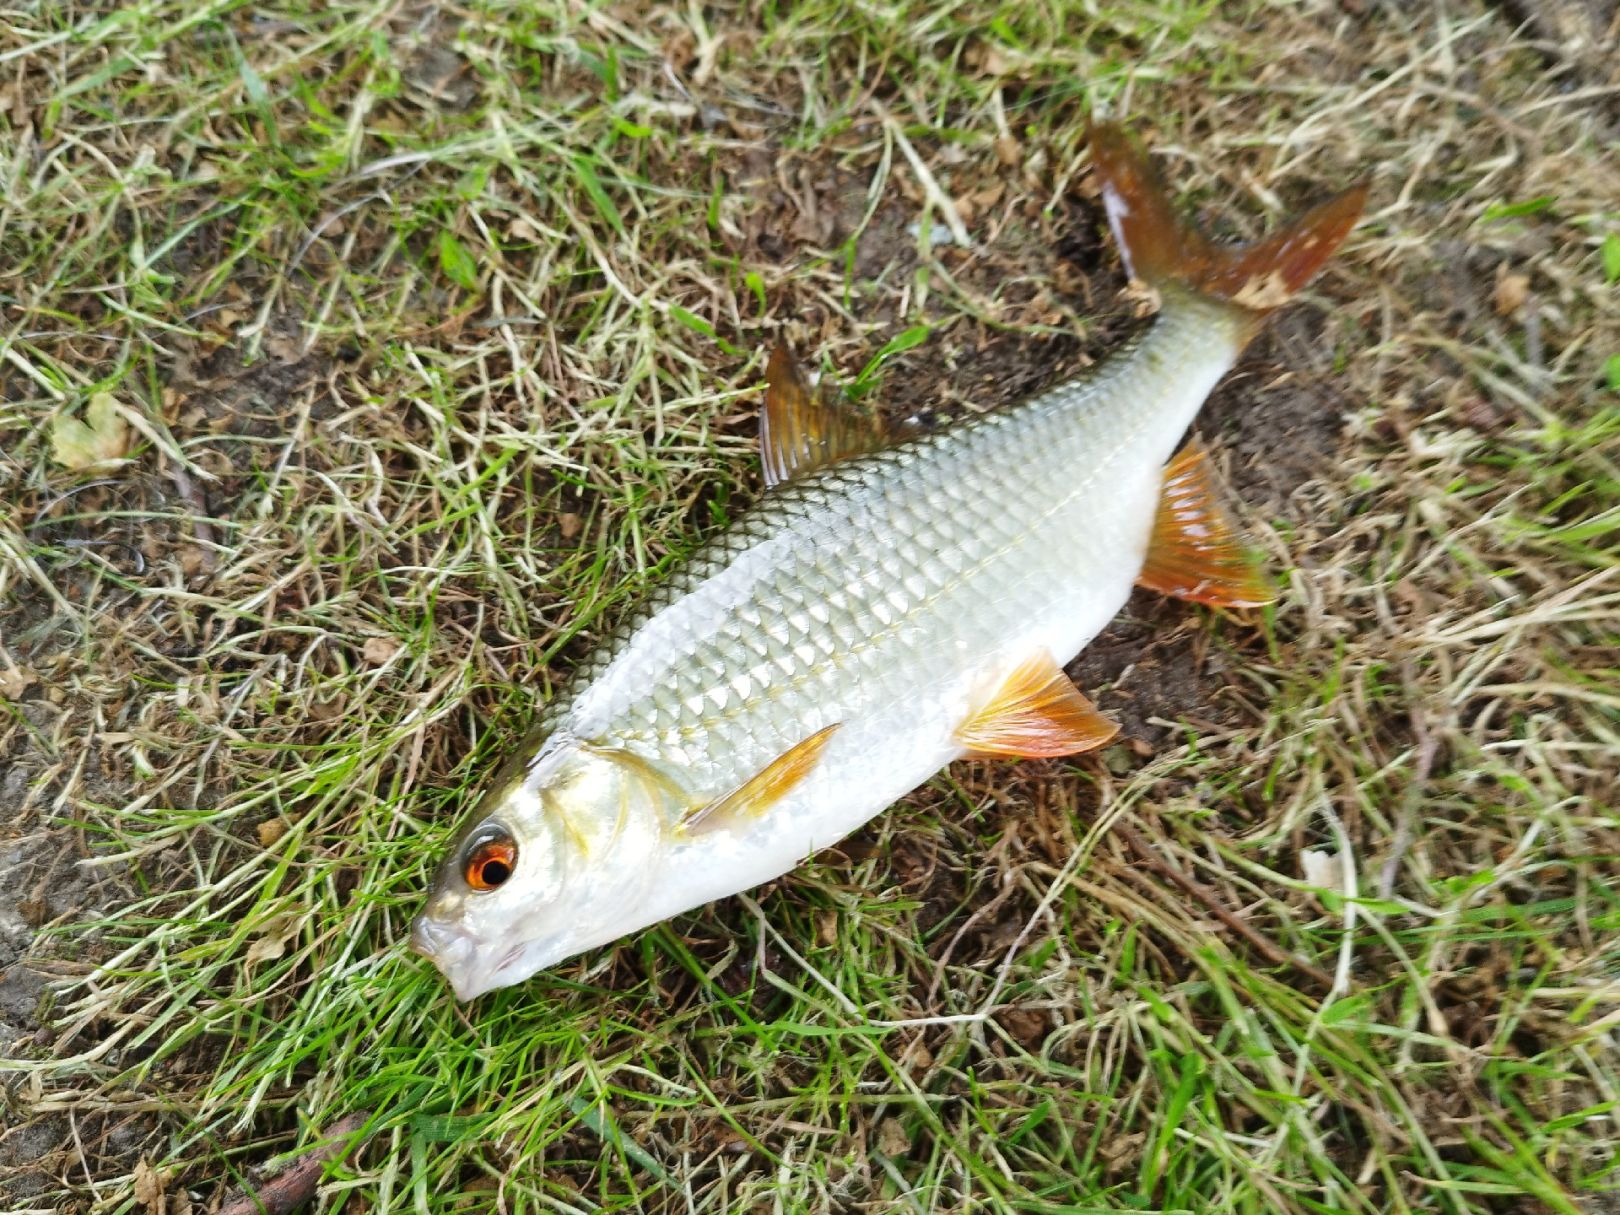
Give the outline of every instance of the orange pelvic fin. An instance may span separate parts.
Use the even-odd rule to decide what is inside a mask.
[[[1102,716],[1056,664],[1049,653],[1043,650],[1014,670],[991,699],[956,730],[956,740],[971,751],[982,755],[1045,758],[1069,755],[1102,746],[1117,734],[1120,726]]]
[[[1153,287],[1178,287],[1225,301],[1259,319],[1284,303],[1308,283],[1356,225],[1367,199],[1368,187],[1361,183],[1314,207],[1265,239],[1245,247],[1219,247],[1179,220],[1158,175],[1135,141],[1119,125],[1097,122],[1090,130],[1091,151],[1110,224],[1130,274]]]
[[[1177,598],[1220,607],[1254,607],[1273,602],[1276,594],[1260,567],[1248,556],[1245,545],[1222,505],[1204,447],[1195,438],[1166,467],[1161,497],[1146,561],[1138,580],[1140,585]]]
[[[743,825],[748,818],[759,818],[808,775],[841,723],[834,723],[808,736],[772,761],[732,792],[690,812],[681,820],[678,829],[688,834],[697,835]]]
[[[766,371],[767,387],[760,419],[761,460],[767,488],[844,458],[887,446],[888,437],[877,419],[863,415],[825,382],[816,391],[811,388],[787,346],[779,344],[772,352]]]

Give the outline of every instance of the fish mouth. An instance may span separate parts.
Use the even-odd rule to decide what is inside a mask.
[[[458,1000],[466,1002],[492,990],[518,982],[534,973],[533,969],[521,970],[515,977],[509,973],[532,948],[532,943],[521,942],[504,950],[497,959],[490,962],[474,941],[456,931],[453,926],[422,913],[413,922],[408,943],[409,949],[432,962],[449,984]]]
[[[414,919],[409,935],[408,946],[412,951],[436,963],[454,952],[457,939],[452,935],[447,926],[423,913]]]
[[[446,923],[423,913],[413,921],[408,941],[408,949],[429,960],[459,991],[465,982],[463,978],[473,967],[477,952],[475,943]]]

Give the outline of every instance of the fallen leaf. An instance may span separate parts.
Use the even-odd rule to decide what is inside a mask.
[[[507,233],[512,239],[534,242],[540,241],[543,237],[542,232],[526,217],[518,216],[507,224]]]
[[[1343,859],[1339,854],[1306,848],[1300,852],[1300,862],[1307,884],[1337,893],[1343,892],[1345,878]]]
[[[1523,274],[1508,274],[1500,278],[1494,289],[1494,306],[1499,315],[1508,316],[1518,311],[1528,299],[1530,281],[1528,276]]]
[[[201,572],[211,570],[215,564],[213,552],[199,545],[187,544],[181,547],[179,555],[180,564],[183,575],[189,578]]]
[[[262,962],[274,961],[285,954],[288,941],[296,934],[298,927],[298,918],[291,915],[282,915],[271,920],[264,931],[249,949],[245,961],[249,968]]]
[[[1005,191],[1004,183],[997,182],[971,193],[967,197],[975,209],[981,212],[985,211],[999,203]]]
[[[999,48],[993,45],[986,48],[980,59],[980,69],[985,76],[996,77],[1007,75],[1013,70],[1013,61]]]
[[[362,657],[371,665],[381,665],[393,657],[401,648],[400,643],[390,637],[376,636],[368,639],[362,647]]]
[[[1144,318],[1156,314],[1163,304],[1159,292],[1144,281],[1132,278],[1122,293],[1123,298],[1131,304],[1133,313],[1137,318]]]
[[[306,710],[306,715],[312,720],[319,722],[332,720],[341,716],[346,709],[347,700],[341,695],[328,700],[317,700],[309,704]]]
[[[136,1202],[145,1208],[149,1215],[164,1215],[165,1184],[162,1174],[152,1168],[143,1157],[135,1166],[133,1175],[134,1183],[134,1195]]]
[[[20,667],[0,667],[0,695],[10,699],[17,699],[37,680],[37,676],[29,669]]]
[[[125,457],[129,444],[128,425],[115,398],[109,393],[96,393],[90,400],[83,420],[62,413],[52,423],[51,435],[52,455],[56,462],[69,470],[79,472],[113,464]]]
[[[1003,1010],[997,1015],[997,1019],[1006,1031],[1027,1050],[1036,1050],[1046,1036],[1049,1026],[1046,1014],[1033,1009],[1012,1008]]]
[[[919,1036],[901,1055],[900,1060],[901,1064],[909,1068],[913,1075],[927,1072],[934,1064],[934,1056]]]
[[[837,944],[839,917],[835,911],[824,911],[817,915],[817,943],[824,946],[831,946]]]
[[[900,1156],[909,1151],[911,1146],[910,1139],[898,1118],[885,1118],[879,1125],[877,1136],[879,1151],[890,1157]]]
[[[262,344],[263,351],[279,363],[290,365],[298,363],[305,355],[304,339],[299,333],[278,329],[266,331]],[[327,235],[334,235],[327,228]]]

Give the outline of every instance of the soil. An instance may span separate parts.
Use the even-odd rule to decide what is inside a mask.
[[[132,882],[119,867],[86,867],[94,848],[68,821],[74,798],[122,806],[135,786],[125,760],[91,739],[91,723],[118,732],[134,710],[124,690],[162,659],[194,651],[196,630],[232,626],[203,618],[179,622],[135,652],[116,639],[66,636],[50,599],[26,582],[22,594],[0,606],[0,638],[34,680],[14,701],[20,716],[0,728],[0,1057],[39,1058],[95,1044],[94,1023],[71,1042],[58,1039],[50,981],[80,973],[103,952],[99,940],[73,927],[129,900]],[[174,518],[223,519],[263,467],[268,440],[331,418],[337,406],[322,385],[343,366],[346,351],[304,348],[299,325],[272,317],[251,365],[228,339],[244,318],[217,315],[210,338],[176,345],[180,358],[165,370],[164,421],[179,433],[212,433],[205,469],[215,480],[145,474],[17,503],[49,574],[70,602],[98,596],[98,609],[116,619],[121,593],[83,559],[92,548],[117,573],[173,564],[182,585],[205,586],[214,575],[208,524],[185,529]],[[925,427],[1011,403],[1082,369],[1142,324],[1120,293],[1124,278],[1097,203],[1078,191],[1048,213],[996,202],[997,166],[964,167],[954,193],[982,198],[998,234],[985,248],[936,251],[964,289],[998,301],[1009,320],[1045,328],[1040,337],[964,322],[888,362],[872,398],[884,414]],[[1342,448],[1344,423],[1357,404],[1336,387],[1326,315],[1304,303],[1282,313],[1213,394],[1197,426],[1244,517],[1310,527],[1315,512],[1299,497]],[[1260,630],[1239,617],[1212,623],[1208,611],[1141,592],[1068,671],[1122,728],[1121,754],[1128,764],[1190,732],[1252,725],[1255,715],[1231,678],[1234,652],[1260,649]],[[852,273],[865,281],[906,276],[916,267],[915,207],[888,198],[867,217],[866,181],[832,161],[813,162],[761,140],[726,165],[729,189],[762,199],[729,250],[744,264],[798,264],[853,237]],[[71,1120],[56,1111],[30,1117],[26,1072],[0,1085],[0,1209],[21,1207],[59,1182],[126,1173],[160,1129],[147,1115]],[[847,380],[901,327],[887,299],[855,318],[870,328],[852,334],[844,317],[812,303],[790,321],[792,336],[810,348],[827,348]],[[939,841],[919,831],[898,840],[890,855],[896,882],[931,908],[925,928],[965,902],[977,877],[941,864]],[[1002,772],[993,787],[1028,795],[1024,815],[999,824],[1009,848],[1039,851],[1060,863],[1073,823],[1045,803],[1051,784]],[[1494,263],[1457,261],[1457,283],[1436,276],[1431,304],[1464,320],[1487,308]],[[475,86],[454,56],[423,52],[409,70],[411,86],[459,107],[473,103]],[[1009,921],[990,920],[961,949],[988,957],[1006,946]],[[821,860],[857,864],[872,851],[876,828],[867,828]],[[79,510],[132,520],[86,533],[72,519]],[[1568,52],[1595,82],[1614,69],[1577,47]],[[757,958],[747,955],[718,978],[740,992]],[[1042,1026],[1019,1012],[1005,1026],[1017,1038],[1038,1041]],[[1502,3],[1507,16],[1533,24],[1547,20],[1541,6]],[[704,964],[725,956],[727,941],[691,941]],[[964,785],[995,799],[976,771],[963,771]],[[97,669],[106,686],[85,686],[85,668]],[[93,663],[79,651],[93,640],[101,651]],[[233,289],[245,309],[254,285]],[[1561,54],[1549,26],[1547,56]],[[1289,556],[1309,560],[1302,543]]]
[[[240,349],[217,341],[182,344],[165,392],[166,420],[180,432],[218,435],[207,450],[212,483],[147,476],[81,489],[69,500],[36,504],[34,535],[67,556],[58,570],[70,599],[106,590],[88,574],[76,581],[71,559],[75,547],[94,541],[131,572],[177,560],[188,579],[205,584],[212,574],[208,531],[156,530],[147,520],[191,512],[201,520],[226,516],[245,479],[258,474],[266,439],[329,416],[332,406],[319,384],[334,366],[333,353],[302,349],[296,326],[273,318],[262,339],[263,358],[244,367]],[[1084,315],[1084,324],[1037,338],[979,327],[895,357],[884,370],[876,403],[885,414],[915,426],[941,426],[964,414],[1005,406],[1078,372],[1141,324],[1118,294],[1122,277],[1097,204],[1076,199],[1054,216],[1014,216],[997,246],[956,260],[964,284],[984,292],[1013,277],[1030,281],[1022,302],[1056,320]],[[76,778],[48,742],[95,706],[65,698],[42,681],[25,691],[20,710],[32,729],[11,731],[0,763],[0,1052],[27,1057],[60,1048],[51,1026],[49,980],[73,973],[96,954],[96,941],[62,930],[119,904],[129,893],[115,871],[81,866],[91,853],[76,831],[54,824],[50,808],[71,779],[88,782],[79,794],[115,805],[127,795],[115,762],[103,773],[94,747]],[[1287,495],[1332,454],[1344,403],[1323,399],[1317,376],[1322,361],[1308,317],[1290,315],[1215,393],[1200,428],[1230,455],[1223,463],[1237,491],[1259,512],[1285,514]],[[1123,738],[1151,748],[1181,730],[1238,724],[1244,711],[1228,694],[1225,660],[1199,621],[1201,611],[1141,592],[1069,670],[1123,726]],[[156,1123],[137,1120],[75,1145],[65,1118],[17,1118],[0,1137],[0,1199],[20,1204],[91,1154],[93,1173],[129,1165],[130,1144],[143,1141]],[[835,168],[803,165],[771,194],[775,220],[750,234],[751,256],[785,254],[790,246],[834,244],[856,228],[865,206],[864,186]],[[76,640],[60,635],[45,597],[24,595],[0,614],[15,657],[35,672],[72,665]],[[914,267],[916,238],[900,220],[907,208],[881,204],[856,240],[855,273],[875,279]],[[898,876],[944,911],[963,896],[961,876],[936,871],[921,840],[893,858]],[[140,530],[82,535],[71,520],[79,509],[144,517]],[[181,629],[156,642],[175,657],[192,648]],[[848,859],[870,849],[859,834],[838,851]],[[884,337],[880,332],[852,354],[863,362]],[[14,1080],[5,1100],[22,1113],[21,1083]],[[805,324],[822,329],[833,319],[807,315]]]
[[[58,1042],[52,1016],[51,980],[76,972],[86,951],[95,949],[95,941],[70,931],[72,925],[112,908],[130,896],[128,890],[104,871],[83,869],[78,862],[84,854],[73,832],[64,828],[40,828],[0,838],[0,1058],[44,1057]],[[13,1077],[0,1093],[0,1106],[7,1114],[0,1135],[0,1208],[26,1206],[29,1196],[57,1189],[56,1180],[81,1164],[65,1116],[27,1118],[27,1076]],[[102,1119],[79,1130],[86,1151],[113,1166],[157,1127],[151,1118],[110,1142]],[[18,806],[17,792],[26,800],[32,767],[23,756],[12,756],[0,765],[0,793],[8,810]]]

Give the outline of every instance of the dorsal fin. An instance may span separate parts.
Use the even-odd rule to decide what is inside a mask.
[[[1044,649],[1012,671],[994,695],[957,728],[954,738],[970,751],[983,755],[1047,758],[1069,755],[1102,746],[1117,734],[1120,726],[1104,717],[1068,678]]]
[[[767,387],[760,419],[761,460],[767,489],[841,459],[883,448],[889,439],[878,419],[861,414],[835,391],[823,386],[820,391],[812,390],[786,344],[778,344],[773,351],[766,370]]]
[[[1218,607],[1256,607],[1272,602],[1276,594],[1258,564],[1250,559],[1242,539],[1219,501],[1219,492],[1210,472],[1207,450],[1195,438],[1167,465],[1150,547],[1137,584],[1174,597]]]

